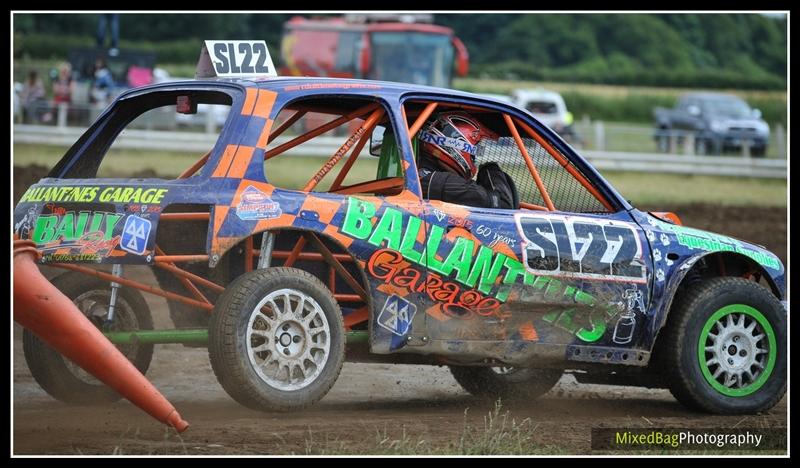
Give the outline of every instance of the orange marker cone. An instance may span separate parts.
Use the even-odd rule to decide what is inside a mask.
[[[77,308],[70,299],[63,294],[42,275],[34,262],[38,255],[34,242],[27,240],[14,240],[14,320],[37,335],[48,344],[155,418],[182,433],[189,425],[169,402],[139,371]]]

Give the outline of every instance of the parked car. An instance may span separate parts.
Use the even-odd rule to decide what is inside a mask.
[[[700,154],[718,154],[729,150],[741,152],[743,145],[748,145],[752,156],[764,156],[767,150],[770,132],[769,125],[762,119],[760,110],[751,108],[745,101],[735,95],[705,92],[703,93],[688,93],[681,95],[674,109],[658,108],[654,110],[656,131],[654,137],[660,151],[667,152],[674,150],[673,143],[683,144],[683,139],[690,135],[694,138],[695,151]]]
[[[464,389],[479,397],[532,399],[547,392],[568,371],[581,382],[666,387],[688,407],[719,414],[753,413],[770,409],[785,395],[787,378],[787,309],[784,265],[774,254],[755,244],[681,225],[676,214],[643,212],[630,204],[599,172],[543,122],[514,104],[488,104],[475,94],[400,83],[328,78],[275,77],[233,78],[161,83],[127,91],[110,106],[44,178],[29,188],[14,210],[14,233],[35,243],[40,263],[72,270],[53,280],[143,371],[147,369],[155,343],[174,342],[208,347],[211,365],[223,388],[242,405],[261,410],[299,410],[321,399],[337,380],[344,360],[447,365]],[[421,191],[415,156],[416,133],[432,113],[464,108],[499,137],[476,148],[478,163],[496,162],[514,179],[520,202],[516,209],[488,209],[428,199]],[[97,169],[110,145],[134,116],[162,106],[191,114],[201,104],[228,105],[231,109],[214,146],[178,178],[98,179]],[[56,399],[75,402],[111,401],[119,396],[102,385],[80,379],[62,357],[29,331],[24,332],[25,356],[35,380]],[[290,150],[352,119],[359,125],[321,167]],[[155,331],[141,291],[166,296],[175,329]],[[274,139],[308,112],[327,113],[329,124],[279,144]],[[153,266],[157,287],[121,279],[127,265]],[[272,170],[274,158],[292,159],[292,177],[301,177],[297,185],[278,184]],[[370,145],[378,159],[360,151],[380,127],[381,144]],[[118,281],[125,286],[119,296],[107,293]],[[111,274],[85,265],[115,265]]]
[[[567,110],[566,104],[562,96],[557,92],[541,89],[519,89],[512,92],[512,102],[516,105],[530,112],[540,121],[557,132],[561,136],[570,143],[580,143],[580,139],[573,126],[574,119],[572,113]]]

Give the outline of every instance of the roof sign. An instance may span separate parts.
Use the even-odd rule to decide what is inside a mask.
[[[228,41],[206,40],[199,59],[196,70],[196,78],[227,77],[277,76],[276,70],[266,45],[265,41]]]

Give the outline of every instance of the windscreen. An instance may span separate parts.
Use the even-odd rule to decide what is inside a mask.
[[[751,111],[747,104],[740,100],[731,98],[726,100],[725,98],[703,101],[703,105],[708,113],[733,118],[742,118],[751,116]]]
[[[449,87],[451,82],[454,51],[449,36],[438,34],[397,31],[399,32],[375,32],[371,34],[371,47],[372,53],[369,79],[392,81],[441,87]]]

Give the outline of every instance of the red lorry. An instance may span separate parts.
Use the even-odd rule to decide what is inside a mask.
[[[282,63],[281,75],[342,77],[394,81],[442,87],[450,87],[454,70],[460,77],[466,75],[468,68],[468,52],[462,41],[456,37],[451,28],[430,24],[433,15],[346,15],[342,17],[315,19],[294,17],[285,24],[281,49]]]

